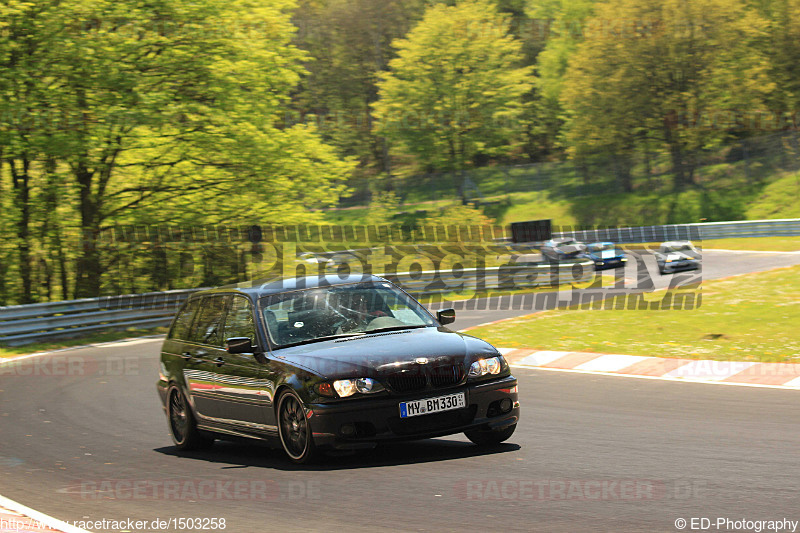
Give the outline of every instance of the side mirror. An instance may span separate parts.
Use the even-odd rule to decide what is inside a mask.
[[[225,345],[226,351],[231,354],[248,354],[254,352],[254,348],[251,339],[247,337],[235,337],[227,339]]]
[[[451,308],[439,310],[436,315],[438,321],[443,325],[449,324],[454,322],[456,318],[456,314],[455,309]]]

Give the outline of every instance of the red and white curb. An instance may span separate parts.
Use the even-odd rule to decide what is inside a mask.
[[[85,530],[71,525],[20,504],[0,495],[0,533],[90,533]]]
[[[768,363],[732,361],[698,360],[584,352],[550,351],[505,348],[499,350],[514,367],[574,372],[596,373],[639,378],[745,386],[790,389],[800,390],[800,364],[788,363]]]

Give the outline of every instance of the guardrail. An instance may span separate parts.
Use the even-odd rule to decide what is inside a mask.
[[[611,241],[617,243],[634,243],[661,242],[675,240],[708,240],[732,238],[800,236],[800,219],[778,219],[770,220],[719,222],[614,228],[604,228],[566,231],[553,233],[553,237],[571,237],[583,242]]]
[[[775,220],[740,221],[732,222],[716,222],[695,224],[700,228],[701,239],[707,240],[726,238],[800,236],[800,219],[777,219]]]
[[[191,289],[76,300],[0,307],[0,344],[15,346],[46,340],[73,337],[96,331],[122,329],[131,327],[148,328],[168,325],[177,309],[192,293],[201,289]]]
[[[39,341],[73,337],[96,331],[118,330],[133,327],[148,328],[168,325],[180,305],[193,293],[203,289],[188,289],[140,294],[14,306],[0,307],[0,345],[17,346]],[[510,290],[588,281],[594,274],[592,261],[582,261],[554,265],[531,262],[481,269],[462,269],[445,272],[433,271],[407,272],[385,275],[391,280],[416,297],[497,289]],[[336,279],[336,274],[330,274],[332,279]]]

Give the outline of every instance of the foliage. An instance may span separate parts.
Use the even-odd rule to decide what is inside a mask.
[[[688,3],[683,0],[670,0],[654,3],[643,0],[617,0],[595,5],[595,15],[587,23],[603,29],[603,21],[617,20],[628,21],[616,32],[602,31],[589,33],[570,59],[560,100],[570,116],[564,135],[572,154],[579,157],[600,151],[610,152],[616,156],[616,173],[626,190],[632,190],[631,173],[636,150],[648,151],[653,147],[667,151],[672,159],[676,188],[694,183],[692,155],[702,148],[718,144],[728,136],[734,124],[704,123],[694,119],[717,115],[717,111],[729,111],[760,105],[775,88],[768,75],[767,62],[760,45],[767,24],[755,11],[739,0],[700,0]]]
[[[445,207],[436,214],[427,216],[420,223],[421,225],[442,227],[450,225],[471,226],[488,226],[494,224],[494,220],[486,216],[481,209],[472,204],[465,205],[461,204],[456,204]]]
[[[333,204],[353,166],[320,141],[313,127],[300,124],[280,128],[279,116],[300,78],[305,55],[290,43],[294,30],[289,18],[290,2],[211,1],[189,4],[172,0],[150,2],[69,0],[57,3],[6,3],[2,8],[3,31],[0,37],[1,93],[0,158],[11,180],[23,302],[34,299],[31,269],[39,245],[55,249],[63,279],[60,296],[96,296],[102,292],[103,259],[96,243],[102,228],[112,223],[145,221],[206,223],[289,222],[311,220],[305,209]],[[70,233],[82,243],[76,258],[66,256],[63,241]],[[33,243],[33,231],[42,231],[44,242]],[[53,210],[64,212],[64,219],[50,215]],[[72,291],[67,275],[74,276]]]
[[[306,66],[308,74],[302,78],[291,109],[286,112],[286,123],[304,122],[317,124],[323,138],[347,154],[358,158],[360,175],[372,176],[377,173],[391,171],[384,142],[374,131],[371,104],[377,100],[377,84],[380,73],[386,70],[388,62],[395,56],[391,42],[404,36],[413,24],[420,19],[425,4],[424,0],[301,0],[292,18],[298,29],[294,40],[300,48],[307,51],[309,56]]]
[[[389,224],[394,213],[398,211],[399,200],[394,192],[389,191],[387,192],[379,192],[375,194],[369,206],[368,215],[368,223],[374,225],[378,225]]]
[[[531,87],[530,67],[519,67],[522,58],[520,42],[510,35],[508,17],[498,14],[493,4],[485,0],[466,0],[453,6],[437,4],[428,8],[421,22],[411,30],[406,38],[395,42],[399,55],[389,63],[390,71],[378,82],[380,99],[373,107],[379,123],[380,132],[393,142],[392,151],[398,155],[411,155],[428,171],[462,171],[483,158],[490,158],[510,152],[523,129],[519,120],[523,107],[520,99]]]

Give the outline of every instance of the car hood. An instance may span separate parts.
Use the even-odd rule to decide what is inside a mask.
[[[567,256],[573,256],[583,252],[584,251],[582,247],[578,245],[564,245],[566,246],[554,247],[554,251],[558,253],[563,254]]]
[[[305,368],[327,379],[354,377],[379,377],[417,366],[419,358],[425,358],[430,366],[461,365],[465,367],[480,356],[492,356],[498,353],[494,347],[485,341],[441,327],[421,328],[370,334],[360,337],[351,337],[308,344],[276,350],[273,354],[284,362]]]
[[[601,260],[617,258],[624,257],[624,253],[620,253],[616,250],[602,250],[600,251],[590,252],[589,254],[592,259],[597,260]]]
[[[684,252],[670,252],[663,255],[668,260],[674,261],[697,260],[699,259],[699,256],[697,257],[690,253]]]

